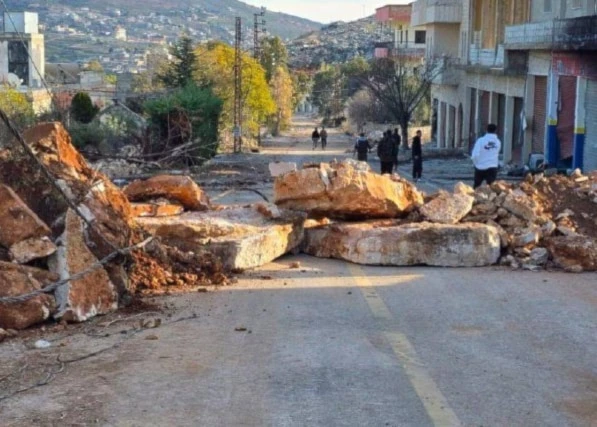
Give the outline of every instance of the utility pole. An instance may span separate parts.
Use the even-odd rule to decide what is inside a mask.
[[[258,62],[261,57],[261,39],[260,35],[266,33],[266,22],[265,18],[266,8],[262,6],[259,13],[254,13],[254,57]]]
[[[242,139],[241,135],[242,125],[242,54],[241,50],[242,34],[242,21],[240,17],[236,17],[235,34],[235,57],[234,74],[235,80],[234,103],[234,153],[240,153],[242,149]]]
[[[260,35],[266,33],[266,22],[264,18],[265,16],[266,8],[262,6],[259,13],[254,13],[254,59],[260,64],[262,55],[261,49],[261,39]],[[258,123],[257,140],[258,146],[261,146],[261,123]]]

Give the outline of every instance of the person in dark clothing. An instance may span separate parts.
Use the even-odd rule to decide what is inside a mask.
[[[357,154],[357,159],[360,161],[368,161],[368,154],[373,147],[371,145],[368,139],[366,138],[364,133],[361,133],[356,142],[354,149],[353,158],[355,153]]]
[[[320,137],[320,133],[318,132],[318,128],[315,128],[312,134],[313,150],[315,150],[319,141]]]
[[[326,130],[322,127],[320,134],[321,143],[322,147],[322,150],[325,150],[327,145],[327,139],[328,135]]]
[[[395,128],[393,135],[392,133],[391,135],[394,146],[394,157],[393,166],[397,173],[398,169],[398,158],[401,141],[401,138],[398,131],[398,128]]]
[[[380,160],[381,166],[381,174],[391,174],[393,169],[395,158],[395,146],[391,130],[388,130],[384,135],[383,139],[379,143],[377,147],[377,154]]]
[[[423,168],[422,147],[422,140],[421,142],[422,135],[422,131],[418,130],[412,142],[412,150],[413,172],[413,180],[417,181],[421,179],[422,175]]]

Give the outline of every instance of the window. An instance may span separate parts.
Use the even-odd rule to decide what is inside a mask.
[[[547,13],[551,13],[552,11],[552,1],[550,0],[544,0],[544,12]]]
[[[577,9],[582,7],[582,0],[572,0],[571,3],[571,8],[573,9]]]
[[[426,41],[426,31],[415,31],[415,44],[424,44]]]

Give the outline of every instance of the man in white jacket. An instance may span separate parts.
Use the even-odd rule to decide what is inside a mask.
[[[498,127],[494,124],[488,124],[486,135],[478,139],[475,144],[472,154],[472,159],[475,167],[474,186],[476,188],[480,186],[485,181],[489,185],[496,181],[499,163],[499,157],[501,149],[501,142],[496,133]]]

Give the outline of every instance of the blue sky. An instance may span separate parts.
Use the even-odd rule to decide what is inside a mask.
[[[314,20],[320,22],[327,23],[340,20],[350,21],[374,14],[376,8],[388,4],[394,4],[409,3],[406,1],[397,1],[347,0],[240,0],[249,4],[257,6],[266,6],[269,10],[282,12]]]

